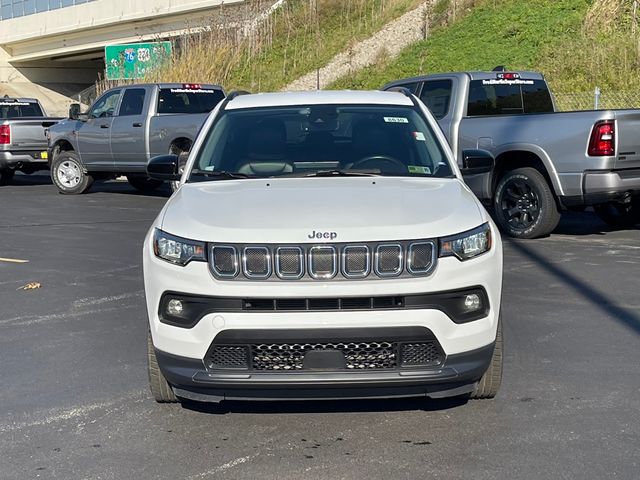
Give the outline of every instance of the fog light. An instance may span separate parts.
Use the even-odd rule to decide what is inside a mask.
[[[464,305],[466,312],[470,312],[478,310],[482,307],[482,303],[481,299],[479,295],[474,293],[475,294],[469,294],[465,295],[464,301]]]
[[[170,299],[167,305],[167,312],[169,315],[180,316],[183,312],[184,309],[182,301],[177,299]]]

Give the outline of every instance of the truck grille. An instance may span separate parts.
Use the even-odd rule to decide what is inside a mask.
[[[210,267],[214,276],[221,280],[342,280],[388,278],[407,276],[425,276],[430,274],[436,266],[437,250],[436,242],[432,240],[421,240],[392,243],[368,244],[331,244],[295,246],[261,245],[210,245]]]

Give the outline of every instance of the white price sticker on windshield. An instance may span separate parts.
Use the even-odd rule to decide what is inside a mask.
[[[408,124],[409,122],[407,118],[403,117],[383,117],[383,118],[386,123],[397,123]]]

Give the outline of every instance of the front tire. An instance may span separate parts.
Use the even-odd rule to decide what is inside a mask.
[[[72,151],[64,151],[54,157],[51,167],[51,178],[54,184],[62,194],[81,194],[87,192],[90,188],[94,180],[92,176],[86,172],[82,165],[78,155]]]
[[[9,169],[5,169],[7,170],[0,170],[0,185],[8,185],[12,183],[15,174],[15,170]]]
[[[536,168],[525,167],[506,172],[497,185],[493,203],[496,220],[502,231],[511,237],[527,239],[542,237],[548,235],[555,229],[559,222],[560,216],[553,193],[544,176]]]
[[[470,395],[470,399],[489,399],[495,397],[500,387],[503,373],[503,348],[502,323],[499,319],[494,350],[489,367],[476,385],[473,391]]]
[[[628,228],[640,223],[640,198],[635,198],[629,204],[624,204],[613,202],[594,206],[595,212],[600,219],[610,226],[617,228]]]
[[[152,179],[143,174],[141,175],[135,174],[127,175],[127,179],[130,185],[140,192],[148,193],[153,191],[160,187],[164,182],[160,180]]]
[[[169,384],[159,368],[151,335],[149,331],[147,341],[148,374],[150,389],[155,400],[159,403],[176,403],[178,400]]]

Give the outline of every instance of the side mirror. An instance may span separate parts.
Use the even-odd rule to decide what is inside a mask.
[[[147,166],[147,175],[153,179],[169,181],[176,181],[180,179],[181,175],[179,171],[179,158],[177,155],[169,154],[165,155],[157,156],[151,159]]]
[[[495,160],[492,154],[486,150],[468,149],[462,151],[462,168],[461,170],[464,175],[473,174],[482,174],[491,172],[495,165]]]
[[[69,110],[69,118],[72,120],[78,120],[80,115],[80,111],[81,109],[80,104],[76,103],[74,103],[70,105]]]

